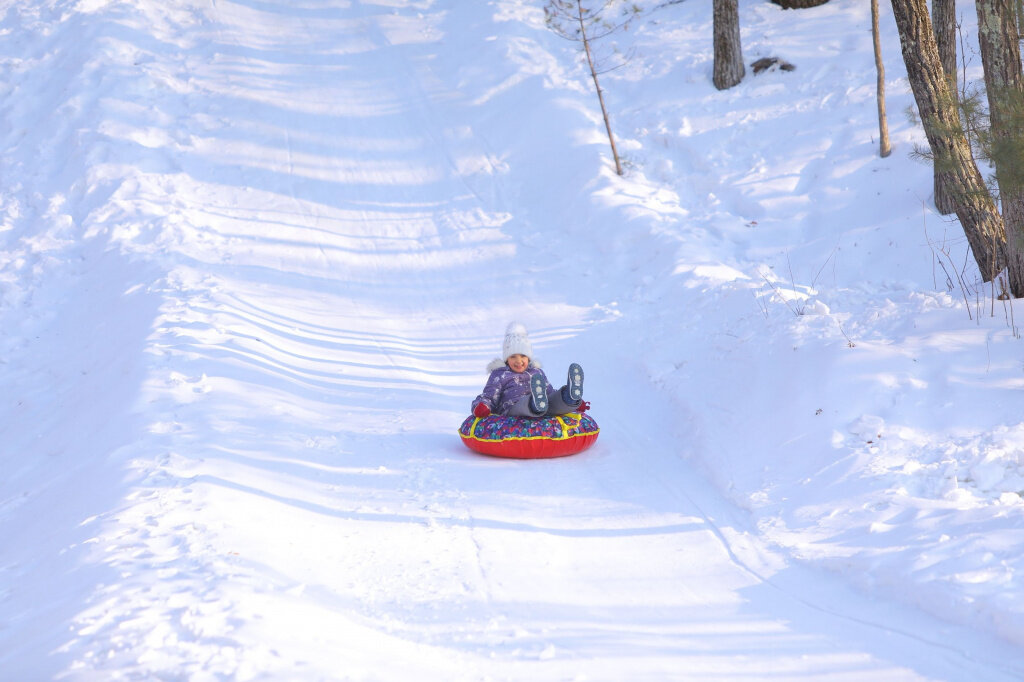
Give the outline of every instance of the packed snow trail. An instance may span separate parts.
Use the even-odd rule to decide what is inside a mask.
[[[32,316],[18,330],[40,344],[10,344],[12,386],[26,396],[6,441],[54,466],[18,470],[2,499],[32,509],[40,526],[5,530],[3,578],[8,621],[0,631],[0,668],[9,679],[640,680],[1007,680],[1020,678],[1019,656],[979,635],[861,595],[774,554],[682,458],[700,443],[696,418],[660,400],[637,363],[648,308],[617,304],[618,294],[643,282],[626,261],[650,262],[651,253],[605,256],[584,225],[567,222],[563,204],[587,204],[597,145],[574,143],[587,133],[588,95],[563,87],[542,43],[535,10],[517,3],[219,0],[208,2],[57,3],[7,14],[5,29],[37,32],[43,64],[24,64],[16,112],[55,104],[70,116],[67,172],[25,146],[7,145],[20,170],[43,179],[14,195],[41,208],[13,217],[11,231],[37,242],[40,266],[20,272]],[[510,319],[525,319],[553,382],[570,360],[582,361],[602,436],[591,452],[565,460],[514,462],[477,457],[463,448],[455,432]],[[37,72],[59,59],[84,66],[66,82],[61,104]],[[55,399],[32,378],[49,371],[71,399]]]

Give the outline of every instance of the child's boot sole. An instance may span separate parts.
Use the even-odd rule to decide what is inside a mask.
[[[577,363],[573,363],[569,366],[566,386],[568,390],[568,394],[570,402],[577,402],[582,399],[583,391],[583,387],[584,373],[581,366]]]
[[[538,415],[546,414],[548,407],[548,400],[546,390],[545,382],[542,376],[538,375],[532,375],[530,381],[530,386],[531,394],[530,407],[533,412]]]

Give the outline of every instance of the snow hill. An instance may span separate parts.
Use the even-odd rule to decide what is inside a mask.
[[[931,168],[910,158],[923,136],[902,113],[911,103],[891,14],[882,20],[893,156],[879,159],[868,2],[837,0],[815,9],[789,13],[764,0],[740,0],[744,59],[778,55],[798,68],[753,75],[726,92],[711,87],[711,3],[643,1],[646,15],[617,40],[634,58],[602,82],[627,173],[615,176],[595,96],[573,46],[544,28],[541,0],[0,0],[0,680],[804,680],[1024,680],[1024,366],[1020,308],[979,284],[960,227],[931,208]],[[586,396],[603,431],[593,449],[572,458],[517,463],[471,454],[455,434],[511,319],[524,322],[553,382],[571,360],[586,367]],[[960,2],[969,39],[975,9]]]

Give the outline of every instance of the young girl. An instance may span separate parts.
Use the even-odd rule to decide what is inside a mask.
[[[558,390],[553,389],[539,365],[532,358],[532,347],[525,328],[522,324],[514,322],[507,327],[503,344],[503,360],[497,358],[488,365],[489,376],[482,393],[475,398],[472,404],[473,414],[481,418],[493,413],[508,416],[535,417],[566,414],[577,410],[582,402],[583,370],[579,364],[573,362],[569,367],[566,385]]]

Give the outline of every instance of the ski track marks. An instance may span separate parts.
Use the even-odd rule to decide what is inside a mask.
[[[887,605],[867,603],[765,551],[725,503],[704,488],[673,438],[651,435],[645,420],[678,421],[652,394],[644,368],[604,354],[629,330],[629,315],[655,316],[656,298],[624,304],[602,273],[580,272],[588,287],[567,281],[577,249],[608,252],[608,266],[624,272],[652,262],[618,243],[591,245],[567,206],[527,170],[540,154],[587,179],[595,154],[577,143],[564,159],[556,140],[579,139],[592,116],[536,36],[537,13],[519,3],[271,1],[137,2],[53,2],[35,15],[8,9],[2,37],[13,56],[5,63],[7,168],[48,185],[12,189],[3,227],[13,236],[39,231],[5,267],[5,299],[33,309],[22,332],[83,311],[76,298],[54,305],[61,291],[78,289],[110,304],[63,328],[86,330],[77,338],[46,338],[32,352],[42,359],[6,376],[16,386],[38,371],[89,376],[96,406],[49,409],[50,395],[21,405],[27,423],[5,441],[52,456],[67,473],[47,484],[9,478],[2,504],[50,508],[73,486],[94,486],[88,504],[59,512],[69,530],[41,540],[54,563],[44,585],[66,585],[57,617],[31,608],[44,594],[0,594],[20,634],[2,633],[7,671],[66,679],[634,679],[929,679],[979,663],[914,633],[914,615],[886,621]],[[454,434],[509,321],[525,317],[554,382],[568,360],[582,360],[605,433],[595,448],[577,459],[522,463],[470,456]],[[614,192],[605,176],[596,195],[639,224],[659,200],[666,214],[685,215],[703,202],[663,196],[642,181]],[[52,102],[53,125],[39,126],[22,107],[43,72],[67,79],[68,100]],[[31,149],[68,148],[64,168],[34,166]],[[40,569],[25,553],[4,560],[9,583]],[[568,99],[521,97],[546,106],[517,109],[517,95],[558,87]],[[475,52],[507,71],[493,74],[463,61]],[[102,425],[131,422],[127,443]],[[740,214],[746,196],[739,190],[723,197]],[[681,250],[688,241],[666,229],[664,241]],[[51,620],[70,625],[64,634],[40,631]],[[707,174],[693,156],[690,176]]]

